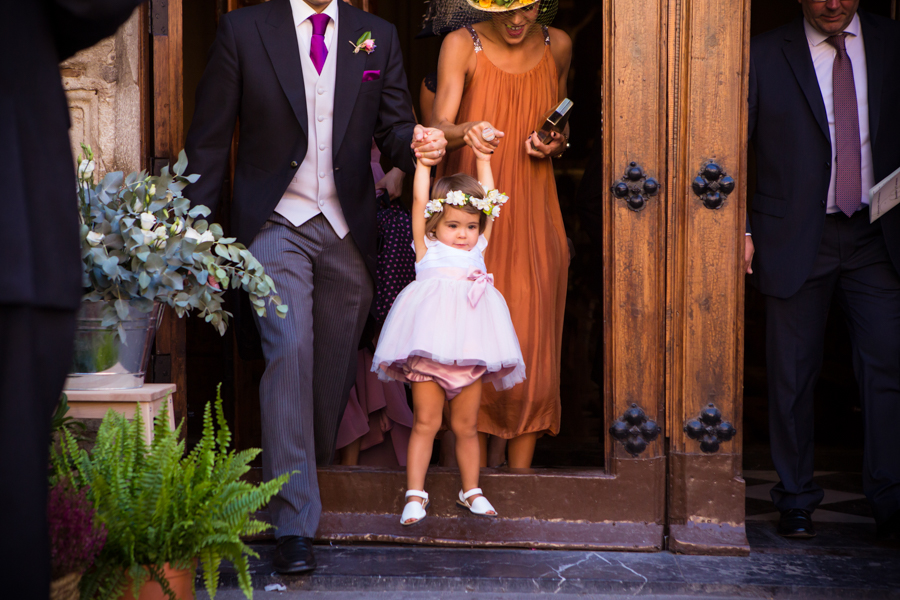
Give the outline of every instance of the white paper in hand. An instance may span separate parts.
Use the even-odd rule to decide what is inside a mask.
[[[900,203],[900,167],[886,178],[869,190],[870,219],[870,223],[873,222]]]

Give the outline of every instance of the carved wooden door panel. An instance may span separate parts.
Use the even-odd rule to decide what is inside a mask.
[[[668,517],[670,549],[687,553],[744,554],[750,552],[744,528],[744,482],[741,476],[741,443],[744,279],[743,262],[745,224],[747,89],[750,0],[682,0],[670,2],[669,149],[669,197],[667,298],[668,330],[667,388],[669,451]]]

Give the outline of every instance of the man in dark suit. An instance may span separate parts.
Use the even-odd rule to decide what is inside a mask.
[[[823,333],[830,303],[834,297],[847,315],[852,341],[853,365],[862,398],[865,429],[863,487],[874,510],[879,536],[896,536],[900,526],[900,399],[900,210],[894,209],[873,223],[869,222],[868,189],[900,166],[900,23],[857,12],[858,0],[800,0],[803,18],[752,39],[750,57],[749,134],[757,153],[758,181],[749,216],[753,235],[747,237],[747,270],[766,299],[771,452],[780,481],[772,490],[772,499],[781,513],[778,530],[784,536],[812,537],[815,533],[810,515],[823,498],[823,491],[813,480],[813,392],[822,364]]]
[[[0,35],[9,54],[0,64],[0,157],[4,166],[3,216],[0,220],[0,256],[3,260],[4,285],[0,287],[0,457],[0,486],[0,529],[4,542],[0,546],[0,596],[19,599],[48,598],[50,567],[46,517],[48,452],[50,441],[50,419],[71,363],[76,311],[82,295],[79,231],[75,194],[75,170],[68,137],[69,117],[57,63],[114,33],[139,3],[135,0],[30,0],[5,3]]]
[[[260,387],[262,426],[263,474],[266,479],[297,470],[268,508],[278,537],[274,565],[281,573],[299,573],[316,567],[311,545],[321,513],[315,464],[331,464],[338,427],[356,372],[356,349],[373,294],[372,275],[376,266],[375,190],[369,163],[372,138],[397,167],[412,173],[416,158],[430,164],[443,154],[446,143],[442,132],[415,125],[396,29],[389,23],[338,0],[274,0],[224,15],[198,92],[195,114],[185,147],[192,172],[201,173],[201,180],[185,190],[188,197],[215,210],[220,196],[236,119],[240,124],[230,222],[239,241],[247,244],[266,269],[289,308],[286,319],[256,319],[267,365]],[[357,43],[369,33],[370,42],[362,47]]]

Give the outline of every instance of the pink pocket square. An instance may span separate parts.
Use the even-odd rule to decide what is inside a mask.
[[[380,70],[367,70],[363,72],[362,80],[363,82],[370,81],[374,81],[380,79]]]

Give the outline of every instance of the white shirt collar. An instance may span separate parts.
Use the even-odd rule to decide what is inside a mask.
[[[295,27],[297,27],[317,12],[302,0],[290,0]],[[337,25],[338,9],[338,3],[344,0],[332,0],[326,8],[322,12],[330,17],[333,23]]]
[[[817,30],[804,18],[803,22],[806,36],[810,45],[815,47],[826,41],[828,37]],[[856,37],[860,36],[860,22],[858,14],[857,12],[851,21],[844,31],[850,35]]]

